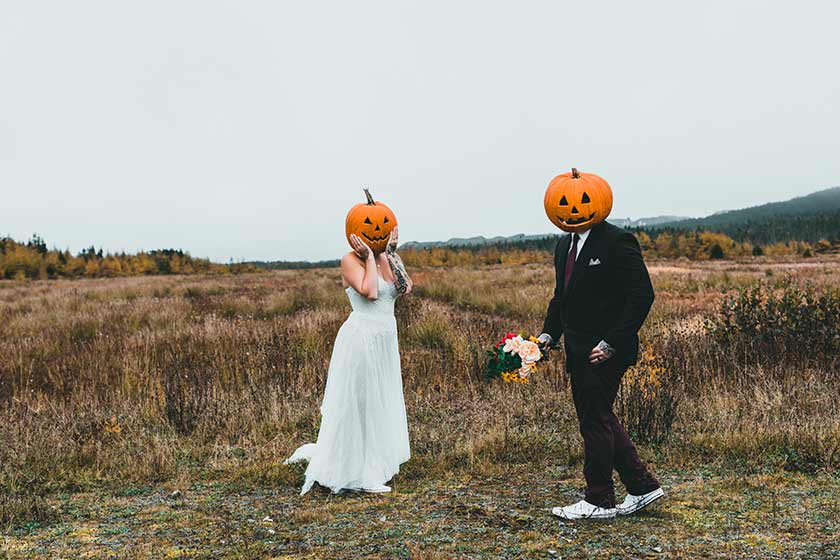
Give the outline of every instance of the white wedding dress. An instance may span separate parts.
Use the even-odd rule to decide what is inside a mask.
[[[315,482],[337,493],[343,489],[357,490],[381,487],[399,472],[400,465],[410,459],[410,453],[394,307],[397,292],[394,285],[379,277],[378,300],[370,301],[350,287],[346,289],[352,308],[351,314],[339,330],[332,353],[321,411],[321,425],[316,443],[307,444],[297,449],[285,463],[309,461],[301,494],[309,491]]]

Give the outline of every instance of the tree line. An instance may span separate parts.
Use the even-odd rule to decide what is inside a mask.
[[[815,242],[793,240],[764,244],[735,240],[727,234],[707,231],[663,230],[633,229],[646,258],[706,260],[767,256],[772,257],[794,256],[809,257],[819,254],[840,252],[840,240],[821,239]],[[544,259],[546,253],[553,253],[560,235],[551,235],[541,238],[476,246],[437,247],[428,249],[407,249],[399,251],[408,266],[448,266],[494,264],[523,264]]]
[[[268,269],[291,269],[338,266],[339,261],[307,262],[254,262],[221,264],[194,257],[182,250],[170,249],[144,251],[133,254],[105,252],[92,246],[74,254],[67,250],[49,249],[41,236],[35,235],[27,242],[18,242],[8,237],[0,237],[0,279],[20,279],[84,278],[184,274],[232,274],[256,272]],[[633,229],[647,258],[707,260],[763,256],[775,257],[792,256],[810,257],[817,254],[840,253],[840,239],[809,241],[790,240],[764,244],[738,240],[724,233],[697,230],[657,229]],[[408,266],[456,266],[489,264],[516,265],[544,260],[546,253],[553,252],[560,236],[551,235],[540,238],[475,246],[438,247],[426,249],[404,249],[399,252]]]
[[[311,261],[249,261],[243,264],[253,265],[258,268],[268,270],[290,270],[305,269],[328,268],[332,268],[340,266],[340,259],[331,259],[333,260]]]
[[[8,237],[0,238],[0,279],[20,279],[90,278],[147,275],[191,274],[231,274],[260,271],[255,265],[241,263],[221,264],[194,257],[182,250],[170,249],[143,251],[135,254],[117,253],[106,253],[92,246],[82,250],[76,256],[67,250],[49,249],[43,239],[36,234],[29,241],[22,243]]]

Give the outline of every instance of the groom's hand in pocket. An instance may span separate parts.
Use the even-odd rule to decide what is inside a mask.
[[[614,348],[602,339],[597,346],[593,348],[589,356],[590,363],[594,365],[605,362],[614,356],[615,352]]]

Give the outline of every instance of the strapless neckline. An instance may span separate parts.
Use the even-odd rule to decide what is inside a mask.
[[[384,284],[390,286],[395,286],[395,282],[390,282],[386,280],[380,275],[378,275],[378,279],[381,284]],[[358,293],[353,287],[349,285],[345,287],[345,291],[349,290],[353,290],[354,292]]]

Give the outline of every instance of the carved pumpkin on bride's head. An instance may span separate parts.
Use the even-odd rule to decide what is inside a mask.
[[[587,230],[604,221],[609,215],[612,209],[613,197],[609,184],[602,178],[597,175],[589,173],[582,173],[573,167],[572,172],[559,175],[550,182],[546,190],[544,200],[544,207],[549,220],[565,232],[579,232]]]
[[[397,222],[394,212],[386,205],[379,201],[374,201],[368,189],[364,189],[367,201],[353,206],[346,216],[346,235],[349,243],[350,234],[355,234],[377,254],[385,251],[389,237]]]

